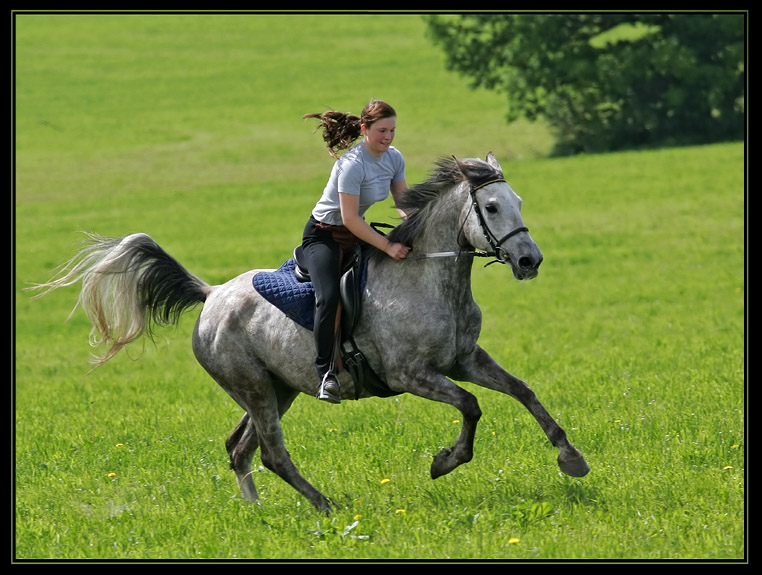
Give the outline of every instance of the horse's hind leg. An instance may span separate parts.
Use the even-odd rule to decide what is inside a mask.
[[[230,457],[231,467],[235,472],[243,497],[256,502],[259,498],[252,478],[251,462],[258,446],[261,450],[261,459],[265,467],[274,472],[303,495],[317,508],[328,513],[331,506],[329,500],[309,483],[299,472],[293,463],[283,441],[280,419],[299,393],[273,382],[273,391],[263,398],[259,395],[255,398],[243,398],[238,395],[237,400],[246,408],[246,413],[228,439],[226,444]]]
[[[251,462],[258,445],[256,431],[247,412],[245,413],[234,430],[226,440],[226,446],[229,456],[231,468],[235,473],[242,496],[249,501],[258,501],[259,497],[252,476]]]
[[[522,403],[534,417],[541,427],[552,444],[559,449],[558,464],[561,470],[568,475],[578,477],[586,475],[590,469],[581,452],[570,443],[563,428],[558,424],[546,410],[530,387],[524,382],[507,372],[490,356],[481,348],[477,346],[475,352],[460,362],[457,370],[452,373],[453,378],[463,381],[468,381],[512,396]]]
[[[302,476],[293,463],[288,452],[285,447],[279,418],[274,416],[272,409],[256,409],[251,414],[254,419],[261,451],[261,456],[264,466],[274,472],[303,495],[318,509],[328,514],[331,509],[331,502]]]

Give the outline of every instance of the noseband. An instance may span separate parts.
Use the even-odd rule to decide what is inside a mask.
[[[499,178],[482,183],[477,186],[471,186],[470,193],[472,201],[472,206],[477,216],[484,235],[491,249],[487,255],[497,258],[491,263],[501,263],[505,264],[510,258],[505,249],[502,248],[502,244],[513,236],[523,232],[529,232],[528,228],[523,226],[517,228],[511,231],[499,239],[491,231],[476,199],[476,192],[480,189],[494,183],[507,183],[504,178]]]

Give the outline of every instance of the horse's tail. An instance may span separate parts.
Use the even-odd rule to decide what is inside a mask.
[[[106,362],[128,344],[145,334],[152,336],[154,326],[175,324],[183,312],[206,300],[210,286],[189,272],[178,262],[168,254],[148,235],[139,233],[122,238],[114,238],[88,234],[89,241],[74,257],[60,267],[57,275],[48,282],[33,287],[44,290],[36,298],[60,287],[69,286],[81,280],[82,285],[78,300],[72,312],[80,305],[92,324],[90,340],[92,346],[105,344],[109,347],[104,354],[94,357],[92,362],[97,366]]]

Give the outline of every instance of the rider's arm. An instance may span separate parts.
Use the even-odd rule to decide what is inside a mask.
[[[391,193],[396,205],[399,204],[399,199],[407,188],[406,180],[402,180],[397,182],[393,182],[391,185]],[[406,213],[399,209],[397,209],[398,212],[403,219],[407,217]]]
[[[345,193],[339,193],[342,222],[357,237],[361,240],[379,249],[395,259],[401,259],[405,257],[410,249],[402,244],[390,242],[385,236],[375,231],[359,214],[359,196]]]

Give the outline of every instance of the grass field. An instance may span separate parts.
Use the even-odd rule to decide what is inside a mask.
[[[745,144],[547,159],[553,141],[540,126],[505,126],[500,96],[467,88],[465,81],[443,70],[443,57],[427,42],[419,16],[21,15],[16,15],[13,430],[14,514],[13,560],[483,560],[746,561]],[[474,291],[485,315],[481,343],[511,372],[526,380],[584,453],[593,470],[582,480],[562,476],[555,463],[555,451],[517,401],[465,384],[479,399],[483,413],[472,462],[433,482],[428,475],[432,455],[455,439],[459,426],[454,409],[410,396],[326,405],[302,396],[283,420],[287,446],[303,474],[341,507],[327,519],[272,473],[260,468],[254,474],[263,505],[242,501],[223,446],[241,411],[196,363],[190,345],[195,312],[145,346],[137,345],[89,375],[88,323],[80,312],[64,322],[78,295],[75,287],[33,301],[23,288],[43,280],[75,251],[82,229],[106,235],[147,232],[194,274],[218,284],[251,267],[275,267],[288,258],[332,164],[321,142],[300,116],[329,107],[356,112],[372,97],[386,98],[399,110],[397,145],[407,156],[409,183],[420,181],[440,155],[481,156],[493,149],[524,202],[524,218],[546,257],[537,280],[519,284],[502,266],[474,267]],[[388,203],[373,210],[371,218],[393,222],[393,208]]]

